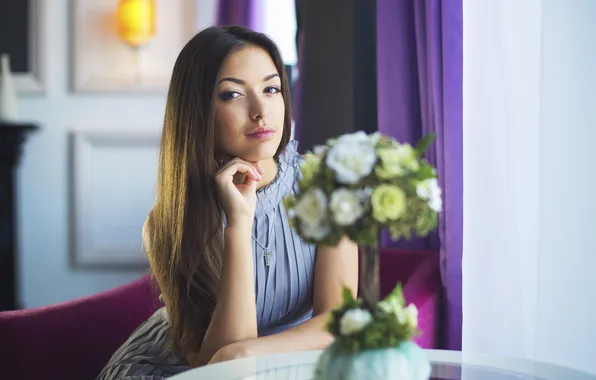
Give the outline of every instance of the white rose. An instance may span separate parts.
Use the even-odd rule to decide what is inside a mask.
[[[348,226],[355,222],[363,214],[364,210],[361,203],[359,192],[350,190],[343,188],[341,188],[334,191],[331,196],[330,205],[330,209],[336,223],[341,226]]]
[[[376,145],[379,141],[381,137],[381,134],[378,132],[376,132],[369,135],[369,138],[372,144],[376,146]]]
[[[352,309],[345,312],[340,321],[340,331],[341,335],[350,335],[360,331],[367,325],[372,321],[372,317],[371,313],[367,310],[359,309]]]
[[[329,147],[325,145],[318,145],[313,148],[313,154],[314,154],[321,157],[328,151]]]
[[[433,211],[437,212],[441,211],[442,207],[441,189],[438,184],[438,180],[435,178],[432,178],[419,182],[416,188],[417,195],[422,199],[427,201],[429,206]]]
[[[437,192],[433,192],[430,199],[428,200],[428,204],[431,209],[436,212],[440,212],[442,208],[442,201],[441,192],[439,188]]]
[[[438,182],[436,178],[429,178],[418,183],[416,189],[417,194],[421,199],[428,200],[431,196],[435,188],[438,188]]]
[[[417,308],[414,304],[410,304],[406,307],[405,312],[405,320],[406,324],[412,328],[416,328],[418,325],[418,312]]]
[[[353,143],[370,142],[369,136],[364,132],[362,131],[356,131],[358,132],[344,134],[338,137],[335,142],[338,143]]]
[[[385,300],[378,303],[378,305],[381,309],[383,311],[388,314],[393,314],[396,318],[400,324],[404,324],[407,319],[405,311],[401,305],[398,302]]]
[[[303,225],[302,232],[306,238],[310,238],[316,241],[321,241],[329,234],[331,230],[331,226],[327,220],[324,220],[317,224],[309,224]]]
[[[305,192],[293,209],[296,216],[301,222],[303,226],[303,232],[305,236],[316,240],[320,240],[326,236],[329,232],[329,225],[327,219],[327,197],[323,190],[316,187]]]
[[[344,136],[336,143],[329,151],[326,157],[326,163],[328,167],[334,171],[337,181],[343,184],[354,184],[372,172],[376,159],[376,152],[374,147],[368,139],[360,141],[356,137],[352,136],[351,138],[340,141]]]

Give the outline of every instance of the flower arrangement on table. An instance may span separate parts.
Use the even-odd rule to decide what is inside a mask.
[[[315,244],[333,246],[345,235],[362,247],[360,288],[363,298],[356,299],[348,288],[344,288],[343,302],[331,315],[327,328],[336,339],[334,344],[327,351],[337,356],[342,355],[355,356],[362,352],[395,348],[410,341],[417,332],[418,313],[415,304],[406,305],[400,284],[383,300],[379,299],[378,248],[381,229],[388,229],[393,240],[404,237],[410,239],[413,235],[425,236],[437,226],[438,214],[442,207],[441,189],[438,185],[435,168],[424,159],[424,154],[434,139],[433,135],[424,136],[414,147],[378,133],[367,135],[362,131],[331,139],[323,146],[319,146],[307,155],[301,166],[300,190],[295,196],[286,198],[285,203],[293,225],[304,240]],[[352,376],[362,375],[352,369]],[[322,378],[332,378],[330,374]]]

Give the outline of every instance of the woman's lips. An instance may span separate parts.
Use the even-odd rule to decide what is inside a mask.
[[[273,129],[265,127],[259,127],[246,136],[252,139],[257,139],[259,140],[268,139],[274,136],[275,132]]]

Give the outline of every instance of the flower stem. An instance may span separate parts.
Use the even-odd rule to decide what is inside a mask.
[[[362,294],[362,298],[367,306],[373,309],[380,300],[379,260],[378,247],[376,246],[362,246],[361,258],[360,287]]]

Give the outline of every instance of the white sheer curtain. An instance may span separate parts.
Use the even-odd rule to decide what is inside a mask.
[[[593,152],[596,140],[596,0],[464,0],[464,238],[463,261],[463,350],[538,360],[596,373],[596,324],[593,319],[596,314],[596,219],[596,156]]]
[[[464,122],[463,126],[464,168],[463,309],[463,350],[533,359],[535,353],[537,305],[537,268],[539,244],[540,116],[541,16],[542,10],[541,0],[463,0],[464,36]]]

